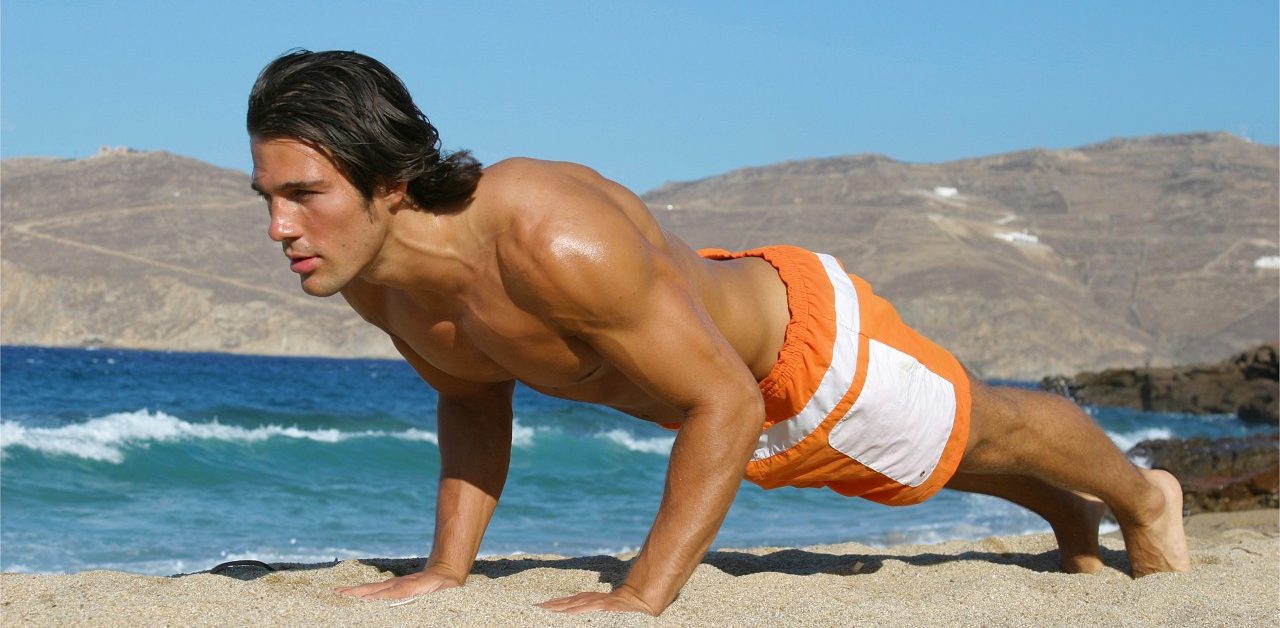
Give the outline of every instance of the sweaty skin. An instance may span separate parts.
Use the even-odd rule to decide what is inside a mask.
[[[269,204],[269,236],[281,245],[305,292],[319,297],[340,293],[365,320],[385,331],[418,374],[439,393],[437,413],[441,467],[433,548],[423,572],[339,590],[366,599],[404,598],[464,584],[504,485],[509,464],[514,381],[555,397],[607,405],[644,420],[682,424],[672,449],[664,492],[653,526],[624,583],[609,593],[587,592],[541,604],[554,611],[624,610],[658,614],[672,602],[713,541],[736,492],[765,416],[757,381],[766,377],[777,357],[789,316],[784,286],[772,266],[759,258],[709,262],[658,226],[639,197],[581,165],[521,159],[504,160],[486,169],[472,198],[458,206],[417,209],[406,195],[404,183],[381,186],[366,200],[318,147],[294,140],[253,138],[253,186]],[[1042,514],[1054,527],[1066,571],[1095,571],[1101,567],[1096,544],[1101,499],[1121,525],[1135,575],[1189,569],[1177,481],[1165,472],[1135,469],[1081,410],[1064,399],[1024,390],[989,387],[974,379],[969,440],[957,474],[947,488],[1000,496]]]
[[[254,141],[254,187],[269,200],[271,237],[282,244],[307,293],[320,296],[340,292],[362,317],[387,332],[408,362],[439,394],[438,420],[442,463],[435,541],[425,572],[346,591],[369,598],[405,597],[461,584],[468,574],[505,480],[510,451],[511,391],[515,379],[551,396],[604,404],[645,420],[682,424],[672,450],[664,495],[651,531],[623,586],[610,593],[587,593],[547,603],[555,610],[638,610],[655,615],[670,604],[712,542],[735,494],[765,416],[756,381],[768,372],[777,354],[788,317],[785,290],[773,267],[759,259],[711,263],[661,230],[638,198],[583,166],[517,159],[487,167],[472,200],[463,207],[427,212],[409,206],[402,187],[378,190],[367,204],[324,154],[296,140]]]

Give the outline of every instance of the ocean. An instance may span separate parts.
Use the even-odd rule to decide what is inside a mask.
[[[60,574],[104,568],[159,575],[203,570],[230,559],[318,563],[347,558],[424,556],[431,546],[438,465],[434,394],[404,362],[0,346],[0,571]],[[673,433],[604,408],[558,400],[517,388],[512,463],[507,486],[480,552],[486,557],[525,552],[579,555],[633,551],[643,541],[658,505]],[[891,508],[813,488],[765,491],[745,482],[713,547],[796,546],[855,541],[875,546],[1049,531],[1038,517],[997,499],[945,491],[922,506]],[[1123,449],[1145,438],[1238,436],[1274,428],[1247,425],[1233,417],[1145,413],[1121,409],[1087,409]]]

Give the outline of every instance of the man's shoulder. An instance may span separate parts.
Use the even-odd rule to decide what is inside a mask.
[[[621,280],[642,245],[643,237],[615,195],[607,189],[609,182],[588,167],[573,163],[517,158],[496,163],[486,169],[484,179],[492,178],[481,200],[502,215],[503,227],[494,241],[500,269],[509,290],[520,303],[539,311],[564,311],[589,296]]]
[[[477,199],[503,224],[501,240],[521,248],[528,247],[545,254],[551,241],[563,238],[568,233],[581,233],[592,224],[609,216],[608,207],[615,202],[602,190],[607,181],[592,169],[579,164],[518,157],[500,161],[486,168],[481,187],[477,192]]]
[[[586,165],[565,161],[546,160],[527,157],[512,157],[493,163],[484,169],[484,177],[491,177],[505,184],[534,184],[566,178],[579,179],[587,179],[601,176],[596,171]]]
[[[486,168],[476,197],[484,202],[527,211],[562,208],[572,204],[574,200],[599,195],[602,189],[609,182],[587,166],[570,162],[550,161],[517,156],[495,163]]]

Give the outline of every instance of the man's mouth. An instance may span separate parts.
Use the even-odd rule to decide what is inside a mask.
[[[309,273],[314,270],[319,261],[318,257],[310,256],[312,257],[301,257],[291,258],[290,268],[293,272],[301,274]]]

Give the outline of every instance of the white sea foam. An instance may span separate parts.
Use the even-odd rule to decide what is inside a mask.
[[[144,447],[151,443],[203,440],[249,443],[275,438],[301,439],[324,443],[335,443],[358,438],[390,438],[433,443],[439,442],[435,433],[417,429],[395,432],[377,430],[345,431],[334,429],[305,429],[292,426],[267,425],[249,428],[218,423],[191,423],[165,413],[140,410],[133,412],[111,414],[81,423],[49,428],[27,427],[12,421],[0,421],[0,452],[6,452],[12,447],[22,447],[47,454],[64,455],[117,464],[123,462],[127,447]]]
[[[484,560],[490,560],[508,558],[524,555],[538,554],[540,553],[544,554],[549,552],[529,552],[519,549],[513,550],[506,550],[498,552],[481,552],[477,554],[477,559]]]
[[[1120,450],[1127,451],[1139,442],[1144,440],[1173,438],[1174,435],[1171,429],[1162,427],[1150,427],[1122,433],[1107,432],[1107,434]]]
[[[404,432],[394,433],[395,437],[405,440],[427,442],[434,444],[438,444],[438,438],[436,433],[424,430],[414,429],[409,429]]]
[[[521,425],[518,420],[513,420],[512,431],[512,446],[524,448],[530,447],[533,445],[536,429],[532,427]]]
[[[246,550],[223,550],[215,554],[211,553],[206,557],[181,559],[177,558],[119,562],[113,561],[95,564],[89,568],[114,570],[160,576],[206,571],[224,562],[236,560],[255,560],[270,564],[279,563],[316,564],[381,555],[387,552],[356,550],[338,547],[326,547],[300,551]],[[64,571],[31,569],[23,565],[6,565],[5,570],[11,572],[50,574],[67,573]]]
[[[989,522],[985,524],[974,521],[956,521],[951,523],[927,525],[894,532],[878,539],[862,541],[873,547],[885,547],[897,545],[926,545],[958,540],[976,540],[994,536],[1021,536],[1052,533],[1051,527],[1044,521],[1028,512],[1025,517],[1017,516]],[[1111,521],[1104,521],[1099,524],[1098,534],[1108,534],[1119,530],[1119,526]],[[1018,507],[1007,505],[1012,510]]]
[[[1149,458],[1145,456],[1136,455],[1132,455],[1128,457],[1132,463],[1136,466],[1146,469],[1152,468],[1152,464]]]
[[[671,449],[674,442],[674,437],[652,437],[648,438],[638,437],[622,429],[615,429],[595,435],[596,437],[612,442],[632,451],[663,455],[669,455]]]
[[[1020,523],[1021,518],[1011,521],[972,521],[958,520],[950,522],[922,525],[891,531],[875,537],[858,540],[872,547],[886,547],[900,545],[928,545],[957,540],[976,540],[993,536],[1019,536],[1048,533],[1051,529],[1048,524],[1032,515],[1028,514],[1027,521]],[[961,513],[967,514],[972,518],[972,513]]]
[[[1174,438],[1173,432],[1170,428],[1151,427],[1141,429],[1131,432],[1120,433],[1106,432],[1120,450],[1126,452],[1138,443],[1145,440]],[[1150,468],[1152,463],[1145,456],[1135,455],[1130,457],[1131,462],[1139,467]]]
[[[55,572],[51,571],[47,572],[38,571],[24,564],[12,563],[4,566],[4,572],[9,573],[38,574],[49,574],[49,575],[66,573],[61,571]]]

